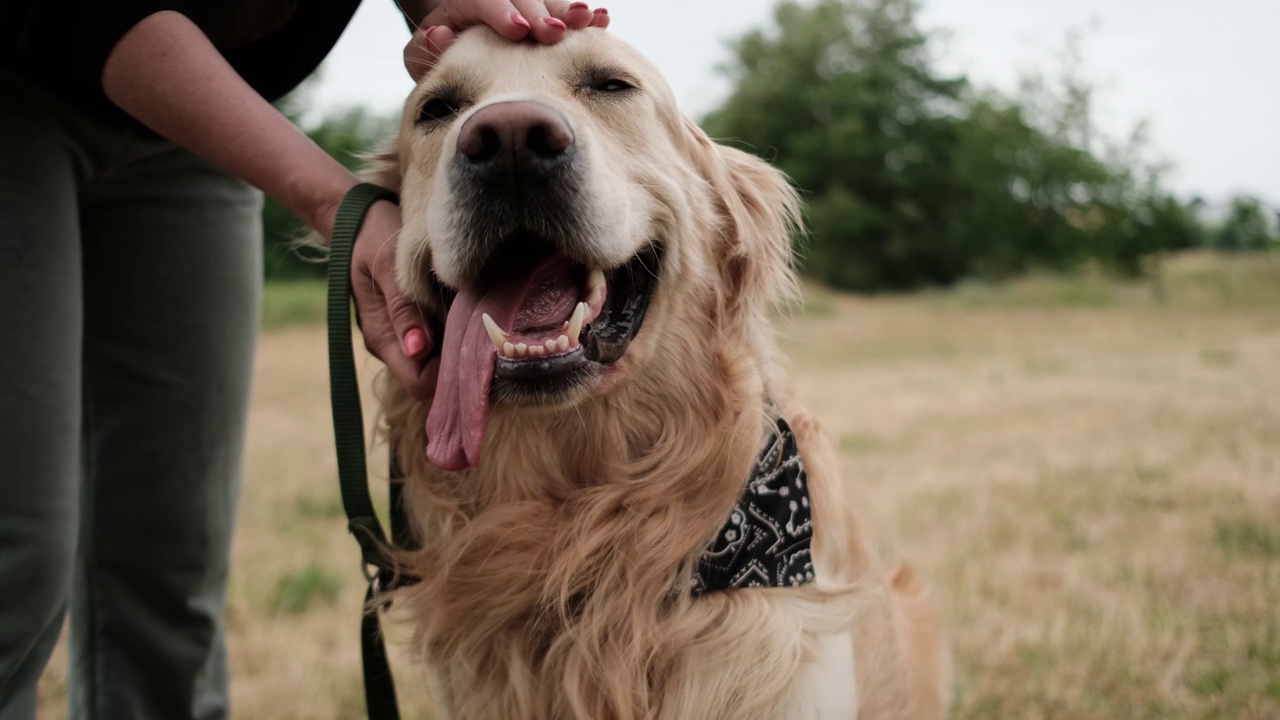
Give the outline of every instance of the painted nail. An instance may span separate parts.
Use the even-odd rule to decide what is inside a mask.
[[[553,28],[562,29],[567,29],[567,25],[558,19],[554,18],[544,18],[543,20],[545,24]]]
[[[432,26],[427,28],[424,34],[424,45],[430,49],[433,48],[439,48],[440,44],[440,39],[432,37],[432,33],[439,35],[440,26]]]
[[[412,329],[404,336],[404,350],[407,356],[414,357],[424,349],[425,345],[425,335],[420,329]]]
[[[601,15],[608,15],[608,10],[605,8],[598,8],[593,11],[594,14]]]
[[[585,9],[589,7],[587,3],[578,1],[580,2],[573,2],[570,4],[568,9],[572,10],[577,9]]]
[[[524,17],[518,13],[511,13],[510,16],[511,21],[516,24],[527,29],[531,29],[529,22]]]

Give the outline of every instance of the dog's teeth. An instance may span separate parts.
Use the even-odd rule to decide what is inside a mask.
[[[521,357],[525,356],[528,352],[529,348],[527,344],[523,343],[519,343],[515,345],[515,354],[517,357]]]
[[[544,344],[545,350],[548,352],[555,352],[557,349],[557,340],[553,339],[548,339]]]
[[[482,316],[485,327],[494,345],[496,352],[502,353],[504,347],[506,335],[499,327],[489,314],[485,313]]]
[[[529,347],[529,354],[532,356],[543,356],[546,350],[543,345],[533,345]]]
[[[505,342],[502,349],[502,352],[505,356],[510,357],[514,356],[515,352],[515,345],[510,342]]]
[[[590,272],[587,283],[588,287],[588,304],[593,306],[598,304],[602,301],[606,286],[606,280],[603,272],[599,269],[595,269]]]
[[[579,302],[575,308],[575,310],[569,321],[567,331],[567,335],[571,343],[577,344],[588,307],[586,303]]]
[[[569,346],[569,338],[565,335],[560,335],[555,341],[556,349],[561,352],[567,351]]]

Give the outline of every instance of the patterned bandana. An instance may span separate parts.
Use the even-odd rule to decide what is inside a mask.
[[[779,587],[796,586],[813,582],[814,576],[811,553],[812,523],[807,477],[792,430],[783,418],[776,419],[776,432],[767,432],[767,443],[755,463],[743,493],[722,529],[700,558],[692,578],[692,591],[694,595],[721,590],[752,587]]]

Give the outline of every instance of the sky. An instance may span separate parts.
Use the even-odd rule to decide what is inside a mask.
[[[1070,30],[1083,31],[1084,75],[1099,87],[1098,122],[1114,138],[1125,137],[1138,121],[1148,121],[1153,156],[1171,162],[1170,187],[1187,198],[1196,193],[1216,204],[1237,193],[1255,194],[1280,210],[1280,10],[1280,0],[1072,0],[923,0],[919,21],[926,30],[941,32],[936,66],[945,73],[964,74],[977,86],[1012,91],[1025,71],[1051,67]],[[728,57],[725,40],[770,22],[774,0],[618,0],[604,3],[613,19],[610,30],[645,53],[665,74],[685,112],[694,118],[713,108],[729,91],[715,68]],[[363,105],[379,112],[397,112],[411,87],[400,57],[408,32],[392,0],[366,0],[323,68],[313,100],[322,107]]]

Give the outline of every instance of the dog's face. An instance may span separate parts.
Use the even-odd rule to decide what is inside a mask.
[[[788,271],[787,217],[793,197],[779,174],[752,158],[716,147],[677,112],[671,91],[651,63],[605,31],[579,30],[554,47],[512,43],[479,28],[465,33],[410,95],[402,122],[398,149],[404,223],[397,260],[401,285],[425,307],[440,309],[434,321],[443,326],[437,389],[428,420],[429,457],[444,470],[459,470],[478,463],[491,403],[516,407],[565,408],[607,392],[629,376],[673,372],[667,365],[690,344],[718,333],[716,314],[749,293],[765,296]]]

